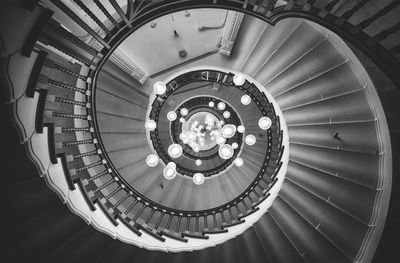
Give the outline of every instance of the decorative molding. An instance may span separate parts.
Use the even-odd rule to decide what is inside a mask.
[[[225,27],[223,31],[221,39],[219,52],[224,55],[229,56],[233,48],[234,43],[241,25],[244,15],[244,13],[232,11],[228,11],[227,18]]]

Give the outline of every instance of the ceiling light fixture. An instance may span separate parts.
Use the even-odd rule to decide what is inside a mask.
[[[171,162],[169,163],[168,163],[166,167],[163,170],[163,176],[167,179],[169,180],[174,179],[177,173],[176,171],[176,167],[175,163]],[[170,164],[175,164],[173,165]]]
[[[177,115],[175,111],[171,111],[167,113],[167,119],[172,122],[173,121],[175,121],[177,117]]]
[[[208,107],[214,107],[215,105],[216,104],[212,101],[210,101],[208,105],[210,106]]]
[[[245,141],[247,145],[251,146],[255,144],[256,142],[256,137],[253,135],[248,135],[245,137]]]
[[[226,138],[232,138],[236,132],[236,126],[232,124],[226,124],[228,125],[224,125],[221,130],[222,135]]]
[[[225,111],[223,114],[223,117],[227,119],[230,118],[231,115],[229,111]]]
[[[179,158],[182,154],[182,147],[178,144],[171,144],[168,148],[168,154],[173,158]]]
[[[237,157],[234,161],[234,163],[237,167],[241,167],[242,166],[244,162],[243,163],[243,159],[238,157],[238,159]]]
[[[238,147],[238,143],[234,142],[233,144],[232,142],[232,147],[233,149],[237,149]]]
[[[164,94],[166,91],[166,87],[165,83],[161,82],[156,82],[153,87],[153,89],[155,93],[155,94],[160,95]]]
[[[251,102],[251,97],[248,95],[243,95],[241,98],[241,103],[244,105],[249,105]]]
[[[154,120],[150,120],[150,119],[146,121],[145,126],[145,127],[147,131],[151,131],[155,130],[157,125],[156,126],[156,122]]]
[[[227,105],[223,102],[219,102],[217,105],[217,108],[220,110],[224,110],[226,106]]]
[[[246,79],[245,79],[244,75],[239,73],[240,74],[236,74],[233,78],[233,81],[236,86],[242,86],[245,82]]]
[[[259,127],[263,130],[267,130],[271,127],[272,123],[271,119],[268,117],[265,116],[260,118],[258,123]]]
[[[201,166],[202,164],[202,160],[198,159],[195,161],[196,166]]]
[[[180,111],[180,112],[182,116],[186,116],[188,113],[188,109],[186,108],[182,108]]]
[[[243,125],[239,125],[237,128],[237,131],[240,133],[244,133],[245,131],[245,127]]]
[[[158,159],[157,155],[153,154],[151,154],[147,156],[146,159],[146,163],[149,167],[153,167],[157,166],[157,165],[159,161],[159,157]]]
[[[232,146],[228,144],[223,144],[219,149],[219,155],[221,158],[226,160],[232,158],[233,154],[234,154],[234,150]]]
[[[196,185],[200,185],[204,183],[204,175],[201,173],[195,173],[193,176],[193,181]]]

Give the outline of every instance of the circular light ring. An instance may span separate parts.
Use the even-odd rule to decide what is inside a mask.
[[[231,138],[235,135],[236,131],[236,126],[232,124],[226,124],[228,125],[224,125],[221,130],[222,134],[225,138]]]
[[[176,171],[176,167],[175,167],[171,165],[167,165],[163,170],[163,175],[167,180],[171,180],[175,178],[177,173]]]
[[[167,113],[167,119],[172,122],[173,121],[175,121],[177,117],[177,115],[175,111],[171,111]]]
[[[160,95],[164,94],[166,91],[166,84],[162,82],[156,82],[153,87],[153,90],[155,94]]]
[[[146,130],[149,131],[154,131],[156,129],[157,125],[155,121],[150,119],[146,121],[145,126]]]
[[[263,130],[267,130],[271,127],[272,123],[272,120],[268,117],[265,116],[260,118],[258,123],[259,127]]]
[[[233,81],[236,86],[241,86],[245,83],[246,79],[244,75],[239,73],[240,74],[236,74],[233,78]]]
[[[224,102],[220,102],[217,104],[217,108],[222,111],[223,110],[226,108],[226,104]]]
[[[231,114],[229,111],[225,111],[223,114],[223,117],[227,119],[230,118]]]
[[[222,159],[226,160],[232,158],[232,157],[234,154],[234,150],[232,146],[228,144],[223,144],[219,149],[219,155]]]
[[[245,131],[245,127],[243,125],[239,125],[237,128],[237,131],[240,133],[244,133]]]
[[[252,101],[250,96],[246,94],[247,95],[243,95],[241,98],[241,103],[244,105],[249,105],[251,102]]]
[[[146,158],[146,163],[149,167],[153,167],[157,166],[157,165],[159,161],[159,159],[157,155],[153,154],[149,154]]]
[[[196,173],[192,176],[194,177],[192,178],[194,183],[197,185],[199,185],[203,184],[205,179],[203,174],[201,173]]]
[[[186,116],[188,113],[188,109],[187,108],[183,108],[180,110],[180,114],[183,116]]]
[[[181,146],[178,144],[171,144],[168,148],[168,154],[173,158],[178,158],[182,155],[182,151],[183,151]]]
[[[245,138],[245,143],[250,146],[254,145],[256,142],[256,138],[255,136],[250,134],[251,135],[247,135]]]
[[[202,164],[202,160],[201,159],[197,159],[195,162],[196,166],[201,166]]]
[[[242,166],[244,162],[242,158],[239,157],[234,160],[234,164],[238,167],[241,167]]]

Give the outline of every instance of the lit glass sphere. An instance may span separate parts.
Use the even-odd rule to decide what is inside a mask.
[[[232,147],[233,149],[237,149],[238,147],[238,143],[234,142],[233,144],[232,142]]]
[[[243,74],[237,74],[233,77],[233,81],[236,86],[240,86],[244,84],[245,82],[245,78]]]
[[[269,117],[263,116],[265,117],[260,118],[258,123],[259,127],[263,130],[267,130],[271,127],[272,123],[271,119]]]
[[[214,107],[215,105],[216,104],[212,101],[210,101],[208,105],[210,106],[208,107]]]
[[[241,103],[244,105],[249,105],[251,102],[251,97],[248,95],[243,95],[241,98]]]
[[[155,93],[155,94],[160,95],[164,94],[166,91],[166,87],[165,83],[161,82],[156,82],[153,87],[153,89]]]
[[[218,145],[222,145],[225,144],[226,139],[224,137],[220,136],[216,138],[216,142]]]
[[[231,115],[229,111],[225,111],[223,114],[223,117],[227,119],[228,117],[229,119]]]
[[[233,155],[234,154],[234,150],[232,146],[228,144],[223,144],[225,145],[220,146],[219,151],[219,155],[221,158],[227,160],[225,159],[230,159]]]
[[[204,183],[204,175],[200,173],[195,173],[193,176],[193,181],[196,185],[200,185]]]
[[[201,149],[197,146],[195,146],[192,148],[195,153],[199,152],[200,150]]]
[[[197,137],[195,132],[194,131],[190,131],[186,133],[187,135],[187,139],[191,141],[194,141],[196,138]]]
[[[145,127],[147,131],[152,131],[156,129],[156,122],[153,120],[147,120],[145,124]]]
[[[256,137],[253,135],[248,135],[245,137],[245,141],[247,145],[251,146],[255,144],[256,142]]]
[[[195,161],[196,166],[201,166],[202,164],[202,160],[198,159]]]
[[[163,170],[163,175],[166,179],[170,180],[174,178],[175,178],[175,177],[177,173],[176,171],[176,167],[171,165],[167,165]]]
[[[175,121],[177,117],[177,115],[175,111],[171,111],[167,113],[167,119],[172,122],[173,121]]]
[[[185,118],[182,117],[178,120],[182,123],[185,122]]]
[[[218,109],[220,110],[224,110],[226,106],[224,102],[219,102],[217,106]]]
[[[176,164],[174,162],[171,162],[167,163],[167,166],[171,166],[175,168],[176,168]]]
[[[242,125],[240,125],[237,127],[237,131],[240,133],[244,133],[245,129],[246,128]]]
[[[234,161],[234,164],[239,167],[243,165],[243,159],[238,157],[238,159],[237,157]]]
[[[180,111],[180,112],[182,116],[186,116],[188,113],[188,109],[184,108],[183,107]]]
[[[223,126],[221,131],[223,136],[226,138],[232,138],[236,132],[236,126],[232,124],[228,124]]]
[[[182,154],[182,147],[178,144],[171,144],[168,148],[168,154],[173,158],[179,158]]]
[[[159,157],[158,159],[157,155],[153,154],[151,154],[147,156],[146,159],[146,163],[149,167],[153,167],[157,166],[157,165],[159,161]]]
[[[181,134],[180,132],[179,138],[183,141],[187,140],[188,138],[187,133],[183,132]]]

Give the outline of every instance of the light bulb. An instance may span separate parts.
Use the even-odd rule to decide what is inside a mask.
[[[271,127],[272,123],[271,119],[268,117],[265,116],[260,118],[258,123],[259,127],[263,130],[267,130]]]
[[[223,117],[227,119],[230,118],[231,115],[229,111],[225,111],[223,114]]]
[[[161,95],[165,93],[166,91],[166,87],[165,83],[161,82],[156,82],[153,87],[154,92],[158,95]]]
[[[195,151],[196,153],[200,151],[199,147],[198,146],[194,146],[193,149],[194,153]]]
[[[237,149],[238,147],[238,143],[234,142],[233,144],[232,142],[232,147],[233,149]]]
[[[225,143],[226,139],[224,137],[220,136],[216,138],[216,141],[218,145],[223,145]]]
[[[175,121],[177,117],[177,113],[176,115],[175,111],[171,111],[167,113],[167,119],[172,122],[173,121]]]
[[[201,166],[202,164],[202,160],[198,159],[195,161],[196,166]]]
[[[179,138],[183,141],[187,140],[188,138],[187,133],[183,132],[181,134],[180,132]]]
[[[204,183],[204,175],[200,173],[195,173],[193,176],[193,181],[196,185],[200,185]]]
[[[220,110],[224,110],[226,106],[224,102],[219,102],[217,105],[218,109]]]
[[[255,144],[256,142],[256,137],[253,135],[248,135],[245,137],[245,141],[247,145],[251,146]]]
[[[239,167],[243,165],[243,159],[238,157],[238,159],[237,157],[234,161],[234,164]]]
[[[175,177],[177,173],[176,171],[176,167],[171,165],[167,165],[163,170],[163,175],[166,179],[170,180],[174,178],[175,178]]]
[[[228,125],[224,125],[221,130],[222,134],[225,138],[232,138],[236,132],[236,126],[232,124],[226,124]]]
[[[194,141],[196,138],[196,133],[194,131],[191,131],[187,132],[187,139],[191,141]]]
[[[168,154],[173,158],[179,158],[182,154],[182,147],[178,144],[171,144],[168,148]]]
[[[233,155],[234,154],[234,150],[231,145],[227,144],[223,144],[225,145],[220,146],[219,151],[219,155],[221,158],[227,160],[225,159],[230,159]]]
[[[178,120],[182,123],[185,122],[185,118],[182,117]]]
[[[183,107],[180,111],[180,112],[182,116],[186,116],[188,113],[188,109],[184,108]]]
[[[236,86],[240,86],[244,84],[245,83],[245,79],[244,75],[239,73],[240,74],[237,74],[233,77],[233,81]]]
[[[151,154],[147,156],[146,159],[146,163],[149,167],[153,167],[157,166],[157,165],[159,161],[159,157],[158,159],[157,155],[153,154]]]
[[[168,161],[167,166],[171,166],[175,168],[176,168],[176,164],[173,162],[169,162]]]
[[[215,105],[216,104],[212,101],[210,101],[208,105],[210,106],[208,107],[214,107]]]
[[[147,120],[145,124],[145,127],[147,131],[151,131],[155,130],[156,126],[157,126],[155,121],[153,120]]]
[[[240,125],[237,127],[237,131],[240,133],[244,133],[245,129],[246,128],[242,125]]]
[[[248,95],[243,95],[241,98],[241,103],[244,105],[249,105],[251,102],[251,97]]]

